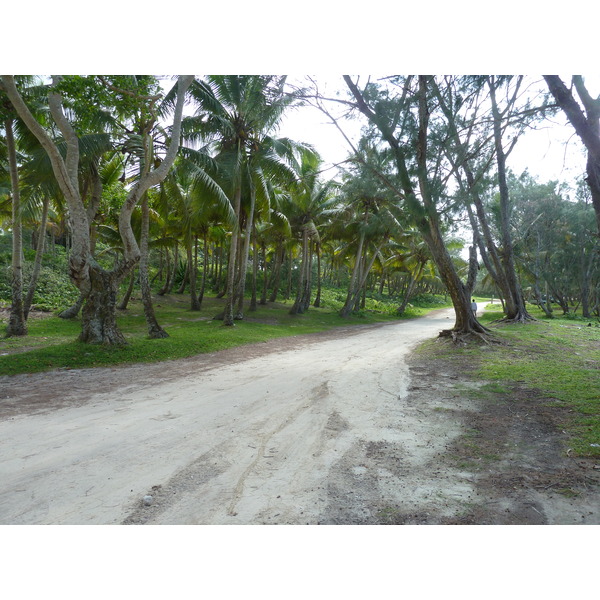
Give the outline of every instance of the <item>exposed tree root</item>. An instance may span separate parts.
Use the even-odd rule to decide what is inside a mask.
[[[524,324],[538,321],[539,320],[529,315],[524,315],[520,314],[513,318],[504,317],[500,319],[494,320],[493,323],[512,324]]]
[[[491,344],[500,344],[503,342],[491,334],[490,330],[484,328],[486,332],[479,332],[474,330],[468,331],[457,331],[452,329],[440,331],[439,336],[441,338],[450,338],[455,345],[460,345],[465,346],[472,342],[478,342],[480,341],[488,345]]]

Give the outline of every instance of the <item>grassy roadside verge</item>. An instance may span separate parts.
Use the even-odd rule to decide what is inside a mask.
[[[441,359],[463,365],[462,371],[465,379],[486,383],[481,389],[481,395],[493,392],[498,398],[509,402],[519,388],[526,388],[536,395],[546,407],[560,411],[567,415],[566,431],[570,435],[568,445],[574,455],[585,457],[600,457],[600,327],[596,320],[556,318],[547,320],[537,308],[528,305],[530,312],[538,321],[523,325],[509,325],[493,322],[502,317],[499,305],[486,308],[480,320],[490,328],[502,344],[468,346],[460,348],[444,343],[426,342],[419,351],[430,360]]]
[[[223,300],[205,297],[201,311],[189,311],[189,295],[174,295],[157,298],[155,308],[158,320],[170,335],[168,339],[148,340],[141,302],[132,302],[127,311],[119,311],[118,323],[128,342],[127,347],[111,348],[82,344],[75,341],[80,331],[80,320],[66,321],[53,315],[29,320],[29,335],[22,338],[0,338],[0,375],[9,375],[38,372],[59,368],[68,369],[109,366],[177,359],[271,339],[329,330],[335,327],[396,321],[400,318],[389,311],[367,310],[346,319],[340,318],[335,308],[310,308],[305,314],[292,316],[288,314],[292,302],[271,304],[259,307],[255,312],[245,312],[245,320],[237,321],[235,327],[224,327],[221,321],[214,321],[213,316],[223,309]],[[444,306],[438,303],[431,306],[410,307],[401,318],[405,319],[414,318]],[[0,331],[6,327],[0,318]]]

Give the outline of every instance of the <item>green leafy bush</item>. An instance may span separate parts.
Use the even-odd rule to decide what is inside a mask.
[[[66,270],[48,266],[42,266],[39,275],[32,303],[35,310],[51,311],[65,308],[73,304],[78,297],[78,291],[68,278]],[[0,270],[0,303],[10,304],[12,300],[10,266],[1,265]],[[23,270],[24,284],[24,294],[26,294],[33,267],[31,263],[26,263]]]

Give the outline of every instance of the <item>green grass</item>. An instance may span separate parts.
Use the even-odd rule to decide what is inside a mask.
[[[491,305],[480,318],[503,343],[499,345],[470,347],[456,350],[460,355],[478,358],[477,378],[487,381],[483,389],[490,392],[510,394],[510,384],[520,384],[539,391],[547,399],[549,405],[565,407],[573,411],[573,419],[568,429],[572,437],[569,445],[578,456],[600,456],[600,327],[597,319],[567,318],[556,317],[552,319],[545,318],[542,311],[534,306],[528,305],[528,310],[538,321],[520,325],[508,325],[494,322],[502,317],[499,305]]]
[[[333,308],[312,308],[302,315],[289,315],[291,302],[262,306],[255,312],[245,312],[245,320],[237,321],[234,327],[224,327],[221,321],[215,321],[211,318],[222,309],[224,301],[206,297],[200,312],[189,311],[189,296],[173,295],[156,299],[155,308],[158,320],[168,333],[168,339],[148,340],[144,314],[140,303],[132,302],[128,310],[118,314],[118,325],[129,343],[123,347],[106,347],[76,342],[81,326],[80,320],[66,321],[55,316],[30,320],[28,324],[29,334],[22,338],[0,338],[0,375],[8,375],[38,372],[57,368],[72,369],[171,360],[277,338],[328,330],[334,327],[392,321],[396,321],[399,317],[389,313],[366,310],[345,319],[341,318]],[[402,318],[413,318],[429,311],[425,307],[420,307],[409,310]],[[0,329],[4,329],[7,322],[0,319]],[[440,308],[438,302],[432,308]]]

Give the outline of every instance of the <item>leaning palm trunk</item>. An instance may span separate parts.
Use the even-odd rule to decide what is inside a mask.
[[[367,278],[380,251],[386,240],[384,237],[380,242],[375,249],[367,266],[365,263],[366,259],[366,255],[362,255],[362,238],[358,248],[361,253],[361,257],[359,260],[357,252],[357,264],[355,264],[355,269],[353,273],[354,285],[351,285],[351,294],[350,291],[345,304],[340,312],[340,316],[347,317],[354,310],[358,310],[360,306],[362,292],[365,288]]]
[[[9,118],[5,121],[6,143],[8,153],[11,184],[12,204],[12,265],[11,279],[12,301],[8,325],[6,331],[7,336],[22,336],[27,335],[26,315],[24,310],[23,295],[22,235],[21,220],[20,193],[16,149],[12,126],[13,120]]]
[[[413,294],[413,293],[417,279],[421,276],[424,267],[424,263],[420,263],[420,265],[417,274],[412,273],[411,271],[409,284],[405,292],[403,300],[399,307],[396,309],[397,314],[402,315],[406,309],[407,306]]]
[[[168,333],[160,326],[155,315],[152,299],[151,289],[149,281],[148,267],[149,249],[149,211],[147,195],[145,194],[141,202],[142,216],[142,224],[140,244],[139,278],[140,282],[142,300],[148,332],[151,339],[159,339],[169,337]]]
[[[40,233],[36,250],[36,254],[34,262],[33,269],[27,293],[24,304],[24,313],[25,319],[27,319],[32,303],[41,267],[42,258],[44,253],[46,233],[46,227],[49,204],[49,198],[45,195],[43,201],[41,224],[40,222]]]
[[[356,293],[357,298],[356,305],[358,305],[358,300],[362,294],[361,307],[364,308],[366,299],[366,285],[368,276],[371,271],[375,261],[383,245],[387,241],[385,237],[379,243],[374,251],[370,261],[365,267],[363,264],[360,281],[359,287]],[[366,255],[363,259],[363,262],[366,261]]]
[[[126,291],[122,299],[117,307],[120,310],[126,310],[130,299],[133,292],[135,281],[136,275],[136,271],[137,270],[133,269],[130,276],[130,280]]]

